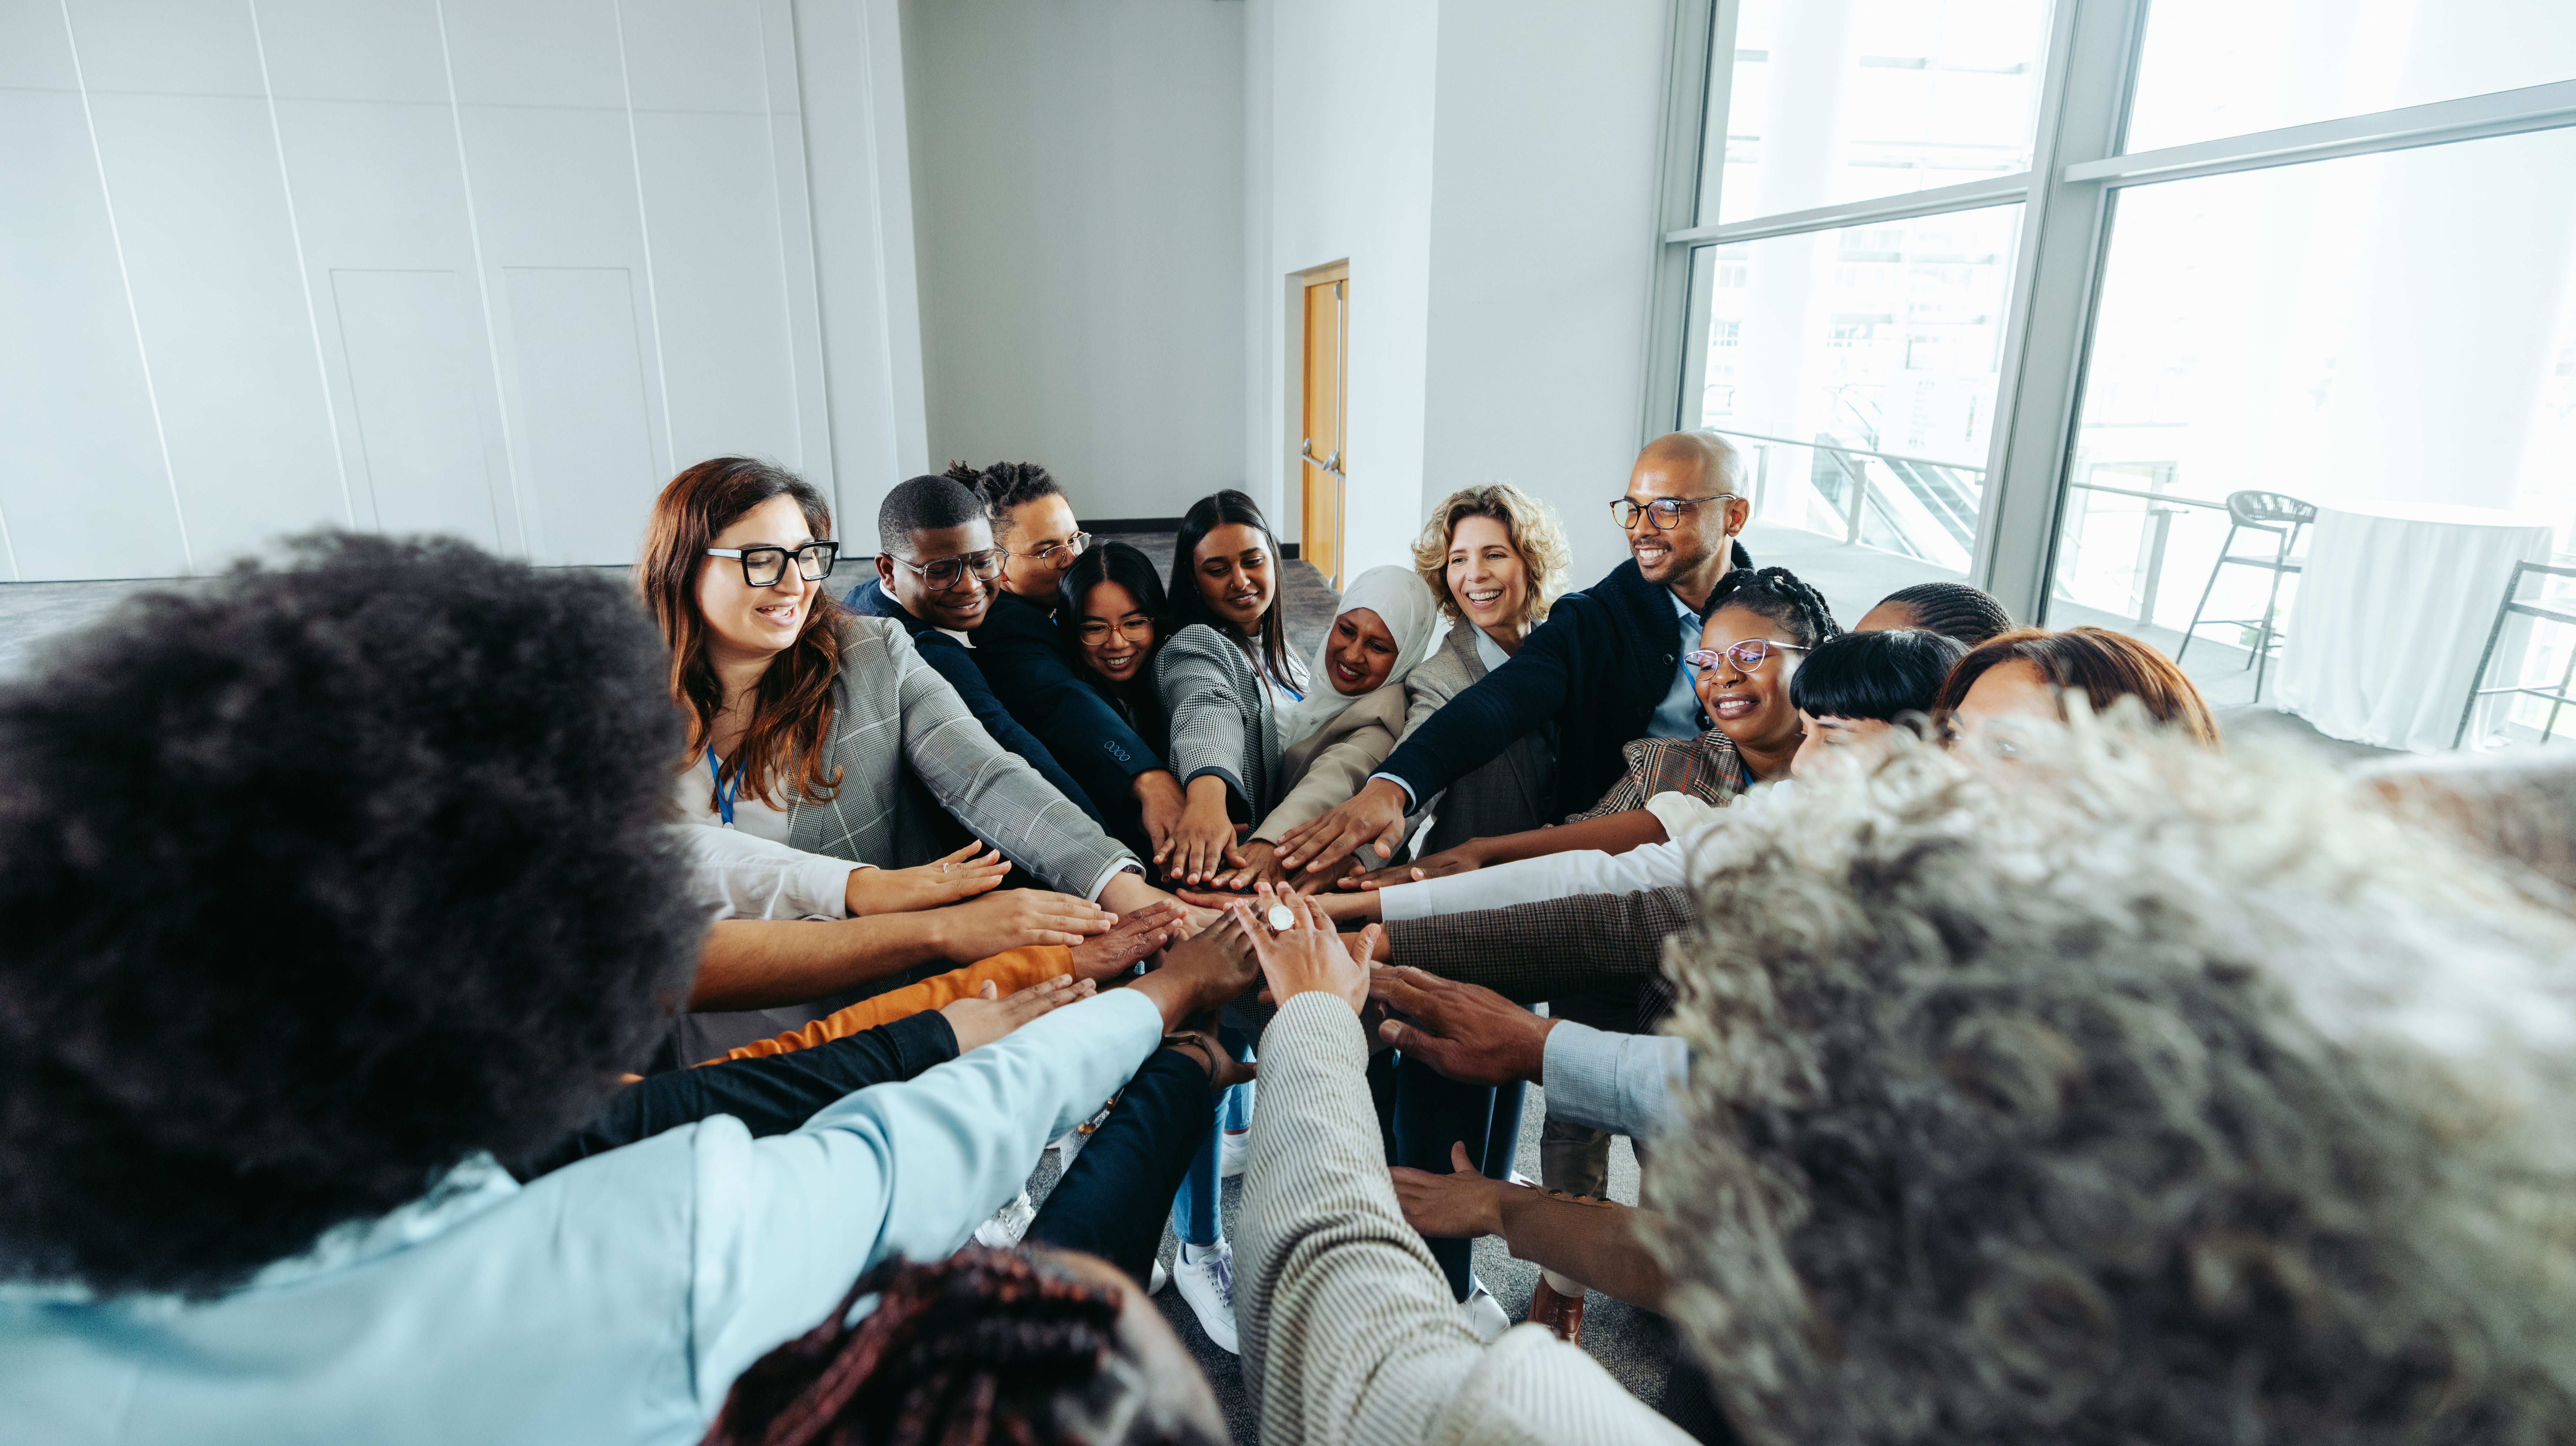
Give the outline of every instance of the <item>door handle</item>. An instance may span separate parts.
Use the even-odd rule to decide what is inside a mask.
[[[1311,437],[1301,439],[1301,456],[1309,458],[1313,456]]]

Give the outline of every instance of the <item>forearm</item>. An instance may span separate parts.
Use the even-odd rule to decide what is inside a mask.
[[[1645,982],[1660,973],[1663,938],[1691,924],[1694,915],[1685,889],[1673,888],[1618,896],[1591,895],[1386,925],[1390,961],[1461,981],[1482,984],[1524,1005],[1616,981]]]
[[[1476,840],[1460,846],[1460,852],[1470,852],[1480,865],[1492,865],[1585,848],[1615,855],[1645,844],[1668,841],[1661,821],[1646,809],[1635,809],[1540,829]]]
[[[1573,1278],[1629,1304],[1660,1313],[1664,1308],[1667,1280],[1647,1240],[1659,1216],[1611,1201],[1578,1197],[1522,1186],[1497,1184],[1502,1235],[1512,1256]]]
[[[711,925],[688,1006],[693,1010],[751,1010],[807,1003],[862,983],[947,956],[944,923],[938,910],[829,921],[728,919]]]
[[[1590,894],[1622,895],[1686,883],[1683,853],[1674,845],[1657,843],[1614,854],[1590,849],[1544,855],[1392,886],[1371,893],[1380,900],[1381,917],[1390,923]]]
[[[1036,983],[1073,972],[1069,947],[1033,944],[892,991],[855,1002],[812,1024],[734,1049],[707,1068],[729,1061],[779,1055],[808,1050],[938,1008],[975,994],[985,982],[994,984],[999,995],[1007,996]]]

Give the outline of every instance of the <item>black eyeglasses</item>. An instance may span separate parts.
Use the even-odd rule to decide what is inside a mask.
[[[884,555],[921,576],[931,591],[948,591],[958,585],[962,578],[970,574],[979,581],[989,581],[1000,575],[1004,553],[999,548],[939,559],[925,565],[916,563],[891,553]]]
[[[1774,650],[1812,651],[1806,647],[1755,639],[1737,642],[1724,649],[1702,649],[1687,653],[1683,661],[1694,669],[1704,672],[1715,669],[1721,657],[1733,663],[1738,671],[1749,674],[1759,669]]]
[[[801,577],[807,581],[822,581],[831,574],[837,559],[837,543],[819,540],[793,549],[780,546],[757,546],[743,549],[707,548],[706,555],[733,558],[739,560],[746,585],[753,587],[773,587],[783,579],[788,558],[794,556]]]
[[[1737,494],[1713,494],[1703,497],[1675,499],[1655,499],[1642,505],[1626,498],[1614,500],[1609,506],[1622,529],[1633,528],[1640,514],[1649,516],[1658,530],[1669,530],[1677,526],[1686,509],[1699,502],[1713,500],[1734,500]]]
[[[1051,569],[1062,570],[1087,551],[1093,535],[1083,531],[1076,531],[1061,542],[1050,544],[1027,553],[1010,552],[1006,549],[1002,550],[1007,556],[1033,560]]]

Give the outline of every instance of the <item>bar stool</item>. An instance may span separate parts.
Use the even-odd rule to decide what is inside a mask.
[[[2174,660],[2179,665],[2201,625],[2259,626],[2258,640],[2247,665],[2257,668],[2254,700],[2259,702],[2273,644],[2281,639],[2274,624],[2282,575],[2303,573],[2304,558],[2294,557],[2300,530],[2316,521],[2316,506],[2283,494],[2254,490],[2232,492],[2225,501],[2232,523]],[[2230,564],[2263,568],[2273,575],[2264,615],[2256,619],[2203,619],[2203,614],[2221,568]],[[2270,556],[2233,554],[2232,547],[2239,531],[2261,532],[2276,537],[2276,549]]]
[[[2519,587],[2526,573],[2576,578],[2576,567],[2518,561],[2509,580],[2484,649],[2452,745],[2456,750],[2462,743],[2480,697],[2502,694],[2521,694],[2549,699],[2553,703],[2539,741],[2545,746],[2553,732],[2560,708],[2576,703],[2576,695],[2569,691],[2576,682],[2576,649],[2571,649],[2570,664],[2553,690],[2524,683],[2492,688],[2481,688],[2509,618],[2517,614],[2545,621],[2576,625],[2576,598],[2537,598],[2518,601]]]

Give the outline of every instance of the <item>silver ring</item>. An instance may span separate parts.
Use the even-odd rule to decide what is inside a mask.
[[[942,861],[939,866],[943,874],[948,873],[951,868],[950,862]]]
[[[1296,916],[1285,904],[1274,904],[1269,909],[1266,916],[1268,922],[1275,932],[1283,932],[1295,926]]]

